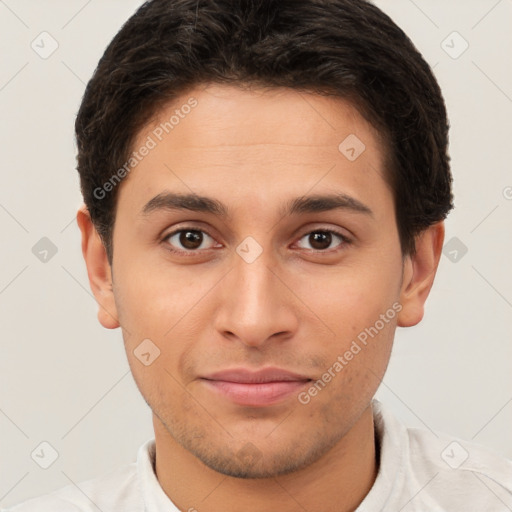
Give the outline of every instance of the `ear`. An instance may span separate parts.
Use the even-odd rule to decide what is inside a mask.
[[[400,294],[400,301],[402,308],[397,319],[397,325],[401,327],[410,327],[416,325],[422,320],[424,313],[424,305],[432,287],[440,259],[445,233],[444,222],[440,221],[419,234],[416,239],[416,254],[412,256],[407,256],[404,263],[403,278]]]
[[[111,267],[108,261],[106,250],[97,231],[92,222],[87,208],[84,204],[77,212],[77,222],[81,232],[82,246],[82,253],[86,264],[90,287],[99,306],[98,315],[99,322],[106,328],[113,329],[119,327],[119,323],[112,285],[112,276]]]

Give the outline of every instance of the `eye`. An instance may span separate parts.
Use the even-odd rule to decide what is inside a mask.
[[[311,246],[311,250],[323,252],[332,252],[327,250],[333,241],[333,237],[339,239],[342,243],[338,244],[338,248],[351,243],[349,239],[345,236],[337,231],[329,230],[316,230],[308,233],[300,239],[306,239]]]
[[[200,249],[208,249],[213,247],[204,246],[206,237],[212,240],[214,239],[204,231],[196,228],[182,228],[175,231],[166,236],[163,241],[168,242],[170,246],[169,250],[179,253],[196,252]]]
[[[200,252],[200,250],[207,250],[215,247],[215,241],[208,233],[201,229],[193,227],[183,227],[165,236],[163,240],[168,246],[167,249],[175,253],[187,255],[194,255]],[[342,247],[351,243],[350,239],[341,233],[333,230],[328,230],[318,229],[305,234],[300,240],[305,239],[312,247],[303,247],[299,242],[299,247],[309,250],[319,252],[335,252],[342,249]],[[337,237],[340,242],[334,250],[328,250]]]

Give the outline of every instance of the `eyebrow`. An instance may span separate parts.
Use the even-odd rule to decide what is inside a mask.
[[[303,214],[323,212],[338,209],[366,215],[373,217],[373,211],[367,206],[358,200],[348,195],[341,193],[336,194],[316,195],[298,197],[286,202],[280,210],[281,217]],[[186,210],[213,214],[222,218],[230,217],[229,210],[226,205],[216,199],[195,194],[186,194],[166,192],[159,194],[146,203],[142,210],[142,215],[148,215],[154,211],[165,210]]]

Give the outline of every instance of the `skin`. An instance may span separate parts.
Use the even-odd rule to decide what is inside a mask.
[[[391,190],[383,178],[385,149],[373,128],[348,101],[285,89],[247,90],[232,86],[211,84],[191,90],[163,110],[139,134],[133,148],[139,148],[156,127],[192,96],[199,103],[130,173],[120,186],[113,237],[114,250],[112,268],[85,206],[76,214],[91,287],[99,305],[98,319],[105,328],[121,327],[129,363],[140,392],[152,410],[156,444],[156,474],[163,489],[180,510],[217,511],[354,511],[372,487],[378,471],[371,401],[387,368],[396,327],[420,323],[438,265],[444,237],[444,222],[433,225],[417,238],[417,255],[402,259]],[[305,405],[293,394],[277,404],[261,407],[241,406],[210,389],[200,377],[226,368],[243,367],[254,370],[273,365],[318,380],[349,347],[358,334],[374,324],[396,302],[402,310]],[[285,202],[300,196],[335,192],[348,194],[371,209],[373,216],[343,209],[286,216],[279,213]],[[227,218],[204,212],[162,209],[143,215],[143,205],[164,191],[206,195],[224,203],[231,213]],[[337,148],[349,134],[356,134],[367,148],[355,161],[349,161]],[[147,337],[160,349],[160,356],[146,367],[133,352]],[[257,241],[263,252],[249,264],[235,250],[248,235]],[[204,230],[196,249],[183,245],[183,238],[167,236],[177,228]],[[318,245],[310,234],[334,229],[351,239],[349,245],[335,235]],[[169,248],[190,252],[188,256],[170,252]]]

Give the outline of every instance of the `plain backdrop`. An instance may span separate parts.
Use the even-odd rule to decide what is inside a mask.
[[[0,177],[0,314],[1,336],[0,369],[0,507],[91,478],[135,460],[138,447],[153,435],[150,410],[139,394],[130,373],[119,330],[107,331],[96,321],[97,306],[90,292],[74,213],[81,202],[75,162],[74,122],[84,88],[105,48],[120,27],[142,2],[135,0],[0,0]],[[389,369],[377,395],[409,426],[445,432],[486,446],[512,458],[512,174],[511,170],[512,126],[512,70],[509,59],[512,49],[512,0],[414,0],[378,0],[377,4],[407,32],[434,70],[445,96],[451,124],[450,149],[454,179],[455,207],[446,222],[445,249],[422,323],[413,328],[398,329]],[[35,461],[46,441],[59,455],[53,464],[45,470]],[[54,39],[59,47],[45,59],[39,53],[51,50]],[[41,261],[40,247],[48,249],[47,262]]]

